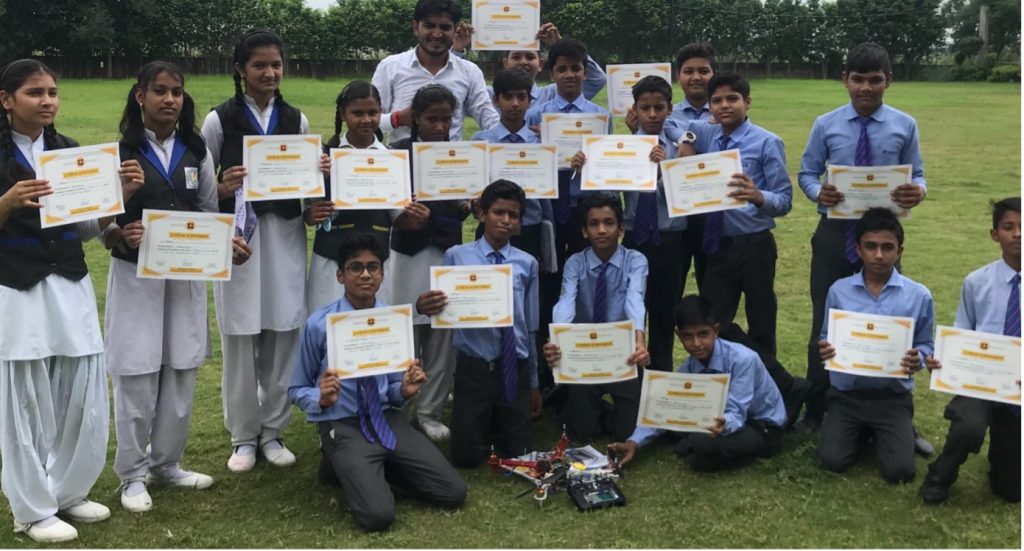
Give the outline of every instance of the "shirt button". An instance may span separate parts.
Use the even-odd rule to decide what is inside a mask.
[[[55,241],[51,240],[49,244],[49,245],[51,248],[55,248]]]
[[[51,263],[51,266],[50,264],[51,269],[56,269],[57,265],[56,263]]]
[[[170,207],[174,207],[176,205],[173,203],[174,202],[170,203]]]

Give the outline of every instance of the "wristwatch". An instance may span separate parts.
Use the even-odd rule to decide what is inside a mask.
[[[687,144],[694,144],[697,138],[695,134],[689,131],[684,132],[679,141],[680,144],[686,143]]]

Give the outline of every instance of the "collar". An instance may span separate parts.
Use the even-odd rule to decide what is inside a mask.
[[[883,292],[886,288],[893,287],[904,287],[904,278],[898,271],[895,266],[889,279],[883,287]],[[866,283],[864,277],[864,273],[863,268],[854,275],[853,285],[867,289]]]
[[[1014,277],[1021,273],[1012,268],[1002,257],[996,266],[997,273],[999,280],[1011,284]]]
[[[691,111],[701,113],[705,111],[709,111],[709,103],[706,102],[703,106],[698,109],[691,104],[688,100],[684,98],[680,103],[675,107],[684,111]]]
[[[592,271],[597,269],[603,264],[591,247],[587,247],[585,251],[585,259],[587,263],[588,270]],[[621,271],[625,254],[622,246],[619,244],[607,262]]]
[[[154,132],[148,128],[144,128],[144,133],[145,137],[148,141],[160,146],[161,148],[165,148],[168,144],[173,143],[176,137],[176,130],[172,131],[172,133],[162,142],[158,140]]]
[[[346,295],[343,293],[339,300],[334,303],[332,313],[345,312],[357,310],[347,299]],[[372,308],[387,306],[375,297],[375,303]]]
[[[530,94],[531,96],[531,107],[534,101],[539,97],[541,92],[541,88],[534,82],[531,88]]]
[[[252,97],[248,95],[243,93],[243,99],[246,105],[253,109],[262,115],[272,108],[275,104],[277,97],[275,93],[274,97],[273,95],[267,105],[266,109],[261,110],[258,106],[255,101]]]
[[[506,262],[510,262],[511,258],[512,246],[510,242],[506,243],[504,246],[497,250],[493,249],[484,236],[481,236],[475,243],[478,250],[486,260],[490,263],[491,259],[489,255],[494,252],[499,252],[504,258]]]
[[[509,131],[500,120],[496,126],[497,136],[499,141],[504,140],[506,136],[514,134],[518,135],[522,138],[524,143],[529,143],[530,139],[536,135],[525,122],[521,128],[516,132]]]
[[[724,357],[725,351],[721,338],[716,338],[710,360],[707,366],[692,356],[686,361],[693,362],[693,373],[698,373],[706,369],[719,373],[726,373],[724,368],[726,361]]]
[[[748,116],[741,125],[735,129],[732,133],[728,135],[730,142],[737,143],[745,136],[749,133],[752,127],[753,126]],[[719,124],[719,136],[725,135]]]
[[[658,140],[665,146],[673,144],[669,139],[665,133],[664,126],[663,124],[662,130],[657,134]],[[642,136],[647,136],[652,135],[645,132],[642,128],[638,128],[638,129],[635,135]]]
[[[15,144],[30,150],[36,148],[42,149],[44,141],[43,138],[44,134],[43,132],[34,140],[27,136],[11,130],[11,135]]]
[[[572,104],[580,111],[583,113],[586,99],[582,93],[573,100],[571,102],[562,97],[562,96],[556,92],[554,99],[554,105],[560,110],[564,109],[566,105]]]
[[[409,50],[410,54],[410,59],[409,66],[414,67],[420,67],[425,69],[420,62],[418,58],[419,45]],[[460,59],[456,56],[453,55],[449,52],[446,59],[445,66],[451,68],[455,63],[455,59]]]
[[[347,139],[347,133],[340,136],[340,142],[337,148],[341,149],[344,148],[349,148],[356,149],[356,147],[350,143]],[[378,138],[374,135],[374,142],[366,149],[387,149],[387,147],[380,142]]]
[[[843,116],[848,120],[853,120],[861,117],[850,102],[843,107]],[[879,122],[884,122],[886,113],[886,105],[883,103],[877,110],[867,117]]]

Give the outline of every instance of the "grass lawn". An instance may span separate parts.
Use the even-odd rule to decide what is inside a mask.
[[[135,516],[120,509],[112,463],[115,444],[111,425],[109,463],[90,497],[112,507],[113,517],[102,524],[79,526],[81,537],[71,547],[289,547],[645,547],[949,547],[1020,548],[1021,507],[1000,502],[989,492],[984,455],[968,460],[947,504],[929,508],[915,495],[928,463],[919,458],[916,482],[894,487],[881,480],[871,453],[842,476],[824,471],[815,463],[816,436],[786,434],[781,454],[736,472],[698,476],[686,469],[664,444],[643,449],[621,485],[630,502],[628,507],[582,515],[561,495],[554,496],[540,509],[527,498],[512,501],[525,484],[495,476],[486,467],[462,473],[470,484],[469,500],[462,510],[450,513],[399,498],[396,524],[386,534],[362,534],[347,514],[340,491],[318,485],[315,478],[318,457],[316,432],[297,411],[286,436],[299,465],[279,471],[261,462],[254,472],[238,477],[225,468],[231,445],[221,419],[219,335],[213,322],[212,292],[210,314],[214,355],[200,371],[185,467],[211,474],[218,482],[202,493],[153,488],[154,511]],[[917,117],[930,194],[906,224],[905,273],[932,289],[938,323],[952,324],[963,277],[974,269],[998,257],[998,247],[988,239],[988,200],[1020,193],[1020,85],[897,83],[888,92],[886,102]],[[795,186],[795,176],[813,119],[848,100],[839,82],[773,80],[753,82],[751,120],[779,134],[788,145],[789,169],[794,181],[794,208],[775,230],[779,253],[776,287],[779,299],[778,347],[781,361],[797,374],[803,374],[811,312],[808,292],[810,237],[818,219],[813,206]],[[117,140],[117,123],[130,83],[126,81],[63,81],[58,128],[85,144]],[[334,98],[345,81],[284,80],[284,96],[308,115],[314,133],[331,134]],[[939,448],[948,425],[941,415],[949,396],[928,391],[925,375],[918,375],[915,424]],[[229,77],[190,77],[188,86],[202,114],[234,91]],[[99,300],[104,301],[108,256],[96,242],[87,245],[88,262]],[[553,444],[557,435],[549,414],[535,424],[538,446]],[[0,528],[0,548],[35,546],[29,539]],[[0,501],[0,523],[10,521],[6,500]],[[467,120],[466,137],[477,128]]]

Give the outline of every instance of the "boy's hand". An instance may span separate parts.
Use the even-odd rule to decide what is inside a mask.
[[[397,115],[398,123],[398,127],[411,127],[413,120],[412,112],[411,108],[408,108],[398,111],[398,117]]]
[[[443,291],[437,290],[429,290],[420,295],[416,303],[417,311],[422,314],[430,316],[435,315],[443,311],[447,304],[447,296]]]
[[[617,457],[619,466],[624,467],[632,461],[638,448],[637,442],[631,440],[627,440],[624,442],[615,442],[608,445],[607,448],[608,453]]]
[[[834,185],[825,183],[821,187],[818,196],[818,204],[826,208],[834,206],[844,200],[844,195],[838,191]]]
[[[333,214],[334,209],[332,201],[322,200],[318,200],[311,203],[304,216],[306,224],[310,226],[315,226],[325,221]]]
[[[624,121],[630,132],[635,134],[639,128],[640,124],[639,122],[639,118],[635,110],[634,106],[630,106],[627,111]]]
[[[925,196],[925,192],[921,186],[914,184],[902,184],[894,189],[891,195],[893,201],[902,208],[912,208],[921,203]]]
[[[721,436],[724,431],[725,427],[725,418],[721,416],[717,416],[713,419],[715,420],[715,424],[706,428],[710,431],[710,437],[715,438]]]
[[[543,347],[543,351],[545,360],[550,367],[556,368],[561,358],[560,348],[555,344],[551,342],[546,342]]]
[[[222,200],[234,196],[235,191],[242,186],[243,177],[246,175],[246,169],[242,166],[235,166],[224,171],[221,175],[221,180],[217,187],[218,193],[218,198]]]
[[[408,399],[416,395],[420,390],[423,384],[427,381],[426,373],[422,370],[419,359],[414,359],[411,365],[406,371],[401,382],[400,391],[402,397]]]
[[[540,40],[549,47],[562,38],[558,29],[552,22],[547,22],[542,24],[535,37]]]
[[[129,248],[136,249],[139,247],[144,233],[144,228],[141,221],[136,221],[125,225],[122,229],[122,234],[124,242]]]
[[[233,256],[232,261],[234,265],[242,265],[251,257],[252,251],[242,236],[236,236],[232,238],[233,252]]]
[[[900,364],[904,371],[908,375],[912,375],[921,369],[920,354],[917,349],[911,349],[906,351],[902,357]]]
[[[453,50],[461,52],[468,51],[471,45],[471,40],[474,30],[471,24],[461,20],[455,27],[453,42],[451,48]]]
[[[586,155],[582,151],[578,151],[572,158],[570,163],[571,167],[574,171],[579,171],[586,162]]]
[[[824,340],[819,341],[819,353],[821,361],[824,362],[834,357],[835,355],[835,348],[828,342]]]
[[[742,173],[734,173],[728,186],[737,188],[729,193],[729,197],[750,202],[759,208],[764,205],[764,198],[763,194],[749,177]]]
[[[320,399],[319,404],[322,409],[331,408],[337,401],[339,396],[341,383],[332,370],[328,369],[321,375],[319,379]]]
[[[320,158],[320,169],[323,174],[329,176],[331,171],[331,160],[329,155],[323,152]]]
[[[539,389],[538,388],[531,389],[531,394],[530,398],[531,402],[531,412],[532,418],[537,418],[541,415],[543,408],[543,400]]]
[[[664,148],[663,148],[660,143],[652,147],[649,155],[649,159],[651,162],[658,163],[665,160],[666,156]]]
[[[677,150],[677,157],[685,157],[692,156],[698,154],[693,144],[680,141],[678,145]]]
[[[933,356],[928,356],[925,361],[925,366],[930,372],[936,370],[941,369],[942,367],[941,361]]]

